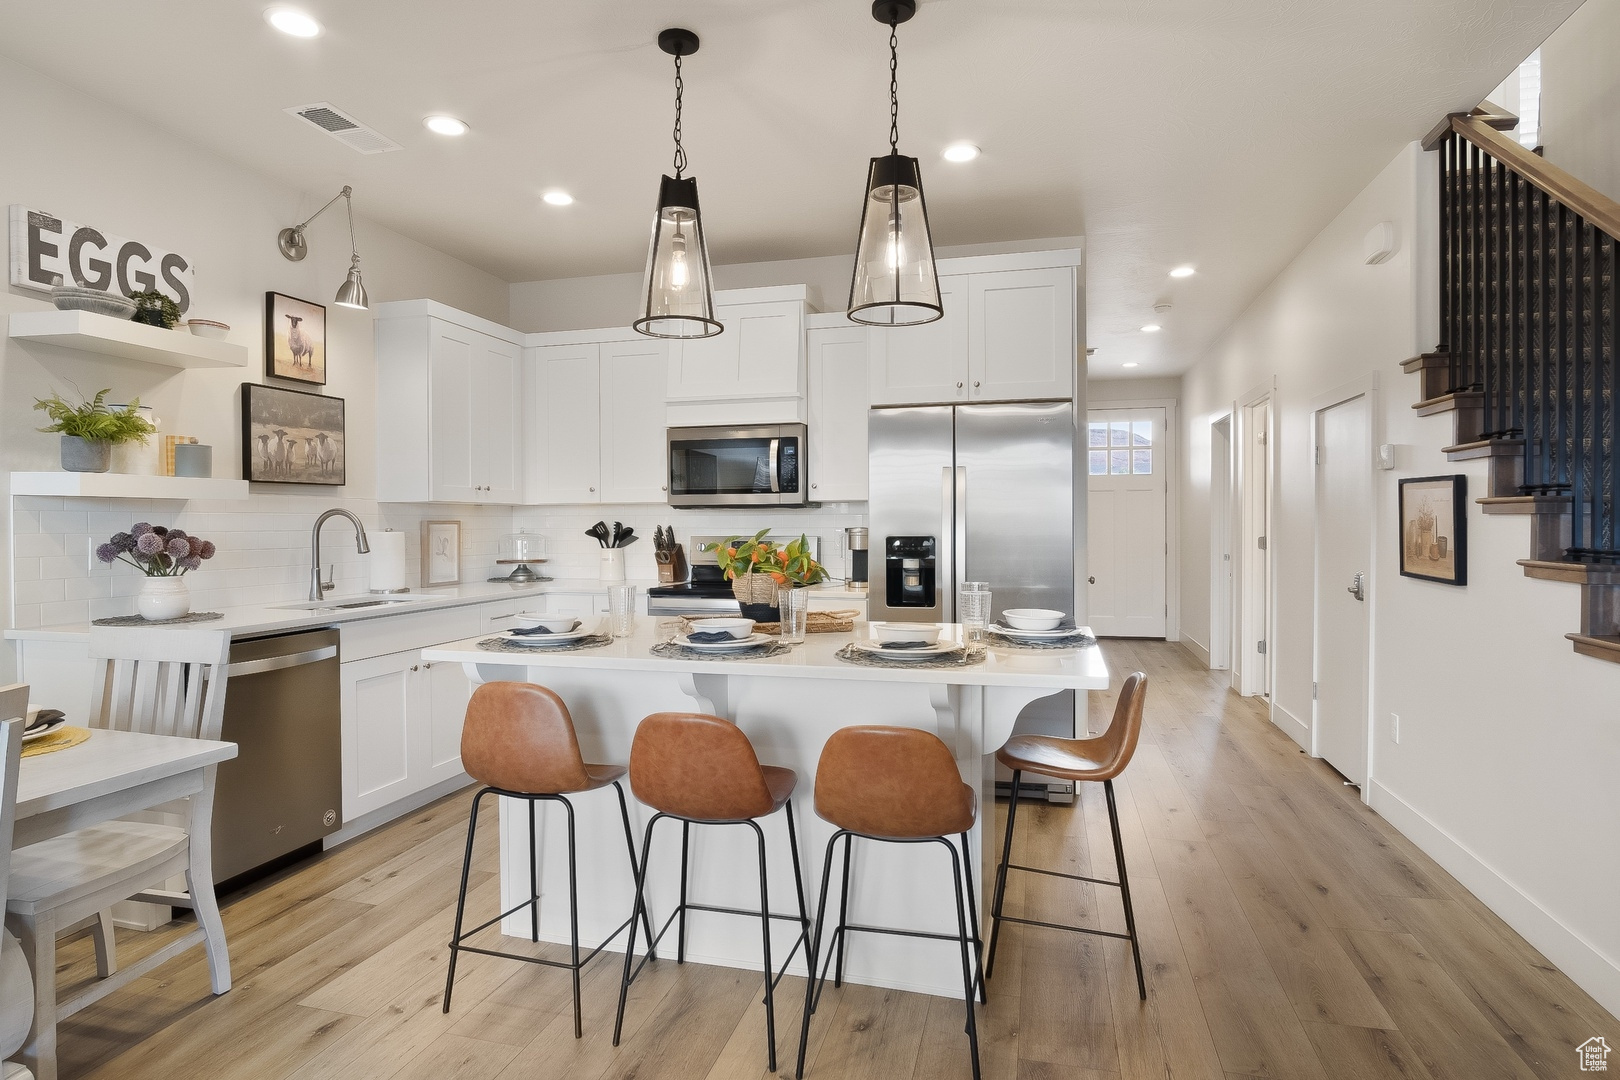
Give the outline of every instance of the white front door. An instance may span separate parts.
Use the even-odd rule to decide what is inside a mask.
[[[1369,646],[1368,594],[1371,568],[1371,406],[1366,393],[1317,411],[1316,514],[1317,562],[1316,587],[1316,653],[1317,687],[1315,751],[1350,781],[1363,785],[1367,773]]]
[[[1165,445],[1166,410],[1162,408],[1092,410],[1088,414],[1087,460],[1089,474],[1087,516],[1088,622],[1098,636],[1164,638],[1166,631],[1166,474]]]

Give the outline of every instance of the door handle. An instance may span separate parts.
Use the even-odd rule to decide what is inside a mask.
[[[780,440],[775,437],[769,440],[768,452],[769,460],[768,467],[770,491],[776,493],[780,492],[778,470],[778,456]]]
[[[967,555],[967,468],[959,465],[955,470],[955,517],[954,556],[953,563],[955,571],[954,580],[951,585],[953,598],[955,595],[955,589],[962,581],[967,580],[969,571]]]
[[[333,645],[301,652],[230,664],[226,669],[227,677],[231,678],[270,672],[317,662],[336,657],[338,652],[337,646]]]
[[[1364,586],[1364,573],[1358,571],[1354,577],[1352,585],[1348,586],[1346,591],[1359,601],[1365,601]]]
[[[1096,584],[1096,580],[1094,576],[1090,576],[1088,579],[1088,584],[1094,585]]]

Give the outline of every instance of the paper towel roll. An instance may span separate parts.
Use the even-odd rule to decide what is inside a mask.
[[[369,533],[370,553],[368,559],[369,587],[372,592],[398,591],[407,588],[405,532],[391,530]]]

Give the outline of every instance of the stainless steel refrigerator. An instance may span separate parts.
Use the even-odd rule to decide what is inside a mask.
[[[869,412],[870,514],[869,616],[872,620],[955,622],[957,586],[963,581],[988,581],[995,613],[1018,606],[1057,609],[1083,620],[1076,585],[1085,555],[1075,539],[1083,534],[1083,499],[1076,505],[1077,431],[1072,402],[880,408]],[[1016,731],[1075,737],[1076,695],[1066,692],[1032,703],[1020,715]],[[1072,797],[1072,784],[1050,784],[1052,798]]]

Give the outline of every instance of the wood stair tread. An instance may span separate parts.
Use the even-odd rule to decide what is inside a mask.
[[[1435,368],[1448,366],[1450,362],[1449,352],[1430,352],[1400,362],[1404,372],[1410,373],[1427,368]]]
[[[1524,570],[1525,576],[1537,579],[1563,581],[1586,585],[1611,586],[1620,585],[1620,565],[1603,563],[1592,563],[1557,560],[1536,560],[1526,559],[1517,561]]]
[[[1444,447],[1442,452],[1446,454],[1449,460],[1466,460],[1522,454],[1524,445],[1522,437],[1512,439],[1492,439],[1478,440]]]
[[[1502,515],[1560,514],[1569,514],[1571,509],[1571,498],[1567,495],[1516,495],[1508,496],[1481,497],[1476,500],[1485,514]]]
[[[1598,636],[1571,633],[1564,636],[1573,643],[1574,650],[1579,654],[1615,663],[1620,663],[1620,635]]]
[[[1434,415],[1442,413],[1456,411],[1461,409],[1482,407],[1484,394],[1480,391],[1456,391],[1418,402],[1412,405],[1412,409],[1422,416]]]

